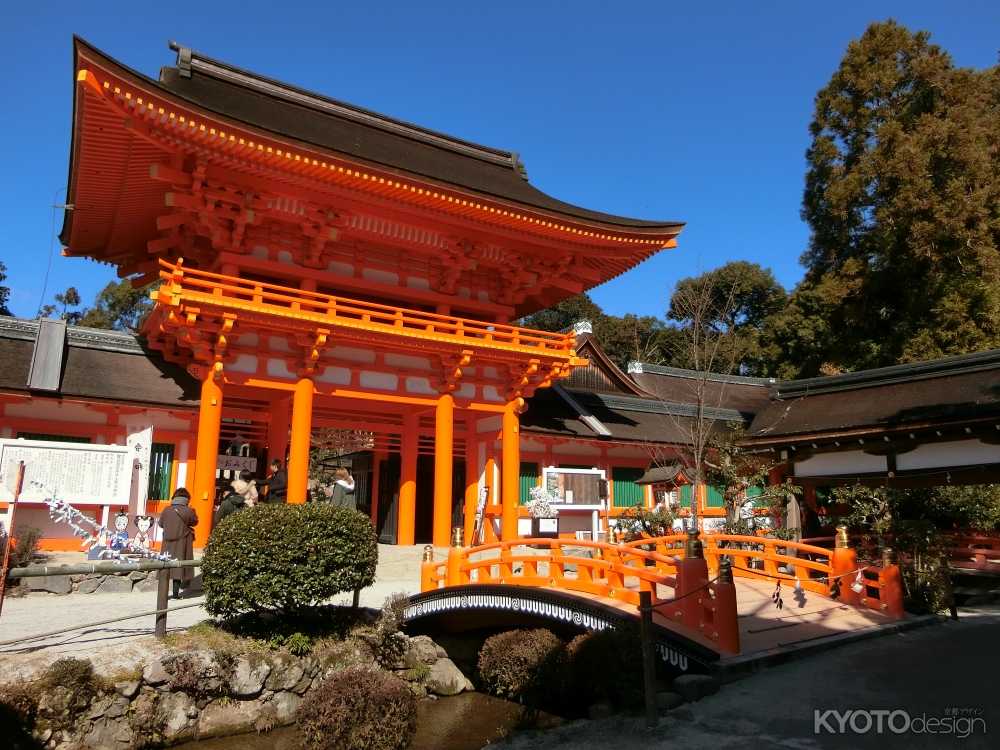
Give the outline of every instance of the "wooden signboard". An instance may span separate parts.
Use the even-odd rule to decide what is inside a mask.
[[[131,491],[133,461],[129,448],[125,446],[26,440],[0,439],[0,501],[12,502],[16,488],[18,463],[23,461],[25,465],[24,486],[18,502],[42,503],[53,495],[73,505],[128,505]],[[40,482],[44,489],[35,486],[32,482]]]

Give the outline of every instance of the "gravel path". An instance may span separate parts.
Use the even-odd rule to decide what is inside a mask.
[[[112,667],[136,664],[151,647],[154,619],[151,615],[106,625],[84,628],[79,626],[115,617],[154,610],[156,606],[156,593],[131,592],[57,595],[40,592],[5,600],[0,618],[0,641],[27,638],[36,634],[76,626],[76,630],[66,634],[0,647],[0,674],[27,677],[63,656],[89,657],[98,665]],[[361,606],[379,608],[389,595],[396,592],[418,593],[422,546],[406,547],[380,545],[376,582],[361,593]],[[168,615],[168,632],[181,630],[208,618],[203,607],[195,606]],[[179,600],[170,599],[170,608],[203,602],[203,597],[199,595]],[[61,554],[52,564],[83,562],[82,555],[77,560]],[[335,603],[351,604],[352,594],[345,594],[333,599]]]

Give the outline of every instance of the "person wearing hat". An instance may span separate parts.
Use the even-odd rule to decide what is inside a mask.
[[[194,529],[199,520],[194,510],[189,507],[190,494],[185,488],[181,487],[174,492],[170,506],[161,513],[159,523],[163,532],[163,542],[162,551],[177,560],[193,560],[193,549]],[[182,590],[187,588],[193,579],[193,568],[171,568],[170,573],[174,598],[179,598]]]

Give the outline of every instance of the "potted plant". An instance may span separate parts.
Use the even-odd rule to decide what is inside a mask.
[[[555,498],[543,487],[537,486],[530,489],[530,498],[526,505],[532,520],[532,536],[540,538],[549,537],[554,538],[558,537],[558,510],[552,507]]]

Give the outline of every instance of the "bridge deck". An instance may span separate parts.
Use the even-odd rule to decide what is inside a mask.
[[[772,599],[775,586],[766,582],[737,578],[736,582],[740,633],[741,654],[746,655],[791,646],[824,637],[847,633],[896,622],[892,617],[867,608],[847,605],[808,591],[798,598],[790,586],[782,586],[781,595],[783,606],[779,610]]]

